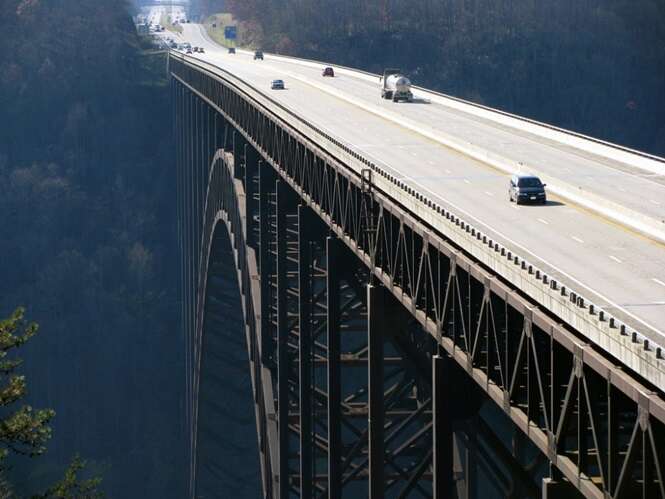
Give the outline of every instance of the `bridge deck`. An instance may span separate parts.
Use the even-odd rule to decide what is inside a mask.
[[[231,55],[209,41],[196,25],[188,25],[183,35],[191,44],[205,47],[208,53],[196,57],[232,72],[258,88],[263,88],[275,99],[405,181],[409,185],[465,218],[498,242],[526,258],[563,284],[581,293],[653,341],[663,344],[665,333],[665,246],[555,196],[547,206],[517,206],[507,201],[507,174],[457,151],[376,112],[385,108],[409,120],[423,123],[439,132],[456,134],[515,160],[526,157],[548,174],[565,177],[600,196],[612,196],[627,207],[646,216],[662,216],[665,191],[661,177],[618,162],[574,150],[524,132],[512,131],[483,119],[469,116],[434,103],[395,104],[380,100],[378,84],[344,74],[322,83],[320,69],[272,58],[256,62],[246,53]],[[284,91],[269,91],[270,79],[283,78],[288,88]]]

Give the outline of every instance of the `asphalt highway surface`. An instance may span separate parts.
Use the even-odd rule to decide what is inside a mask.
[[[204,54],[195,53],[186,57],[203,60],[233,73],[271,97],[425,193],[558,280],[592,300],[599,306],[658,343],[665,344],[665,245],[548,193],[547,205],[517,205],[508,201],[509,175],[402,126],[398,120],[388,119],[351,102],[360,101],[374,108],[388,110],[411,121],[426,124],[429,128],[453,135],[527,165],[537,165],[537,169],[644,214],[659,219],[665,218],[665,164],[662,175],[576,149],[425,100],[398,104],[380,99],[380,82],[338,73],[335,78],[322,78],[322,67],[310,67],[268,57],[263,61],[254,61],[252,55],[240,50],[234,56],[210,40],[198,24],[185,24],[183,34],[161,33],[206,49]],[[284,79],[286,90],[270,90],[272,79]]]

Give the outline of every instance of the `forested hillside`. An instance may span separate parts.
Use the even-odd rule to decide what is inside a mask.
[[[665,3],[661,0],[471,0],[225,0],[225,8],[240,20],[257,26],[266,49],[288,54],[320,59],[379,72],[385,67],[399,67],[408,72],[415,84],[437,89],[449,94],[661,155],[665,155]]]
[[[29,400],[37,407],[54,407],[56,414],[46,456],[34,462],[16,461],[12,479],[22,497],[61,475],[65,466],[78,451],[104,477],[103,488],[111,497],[184,497],[184,443],[181,411],[184,383],[176,299],[177,260],[175,255],[174,194],[170,114],[163,56],[150,55],[154,49],[137,38],[125,0],[0,0],[3,48],[0,55],[0,318],[7,316],[16,306],[26,305],[30,319],[39,322],[41,334],[26,347],[24,368],[30,383]]]

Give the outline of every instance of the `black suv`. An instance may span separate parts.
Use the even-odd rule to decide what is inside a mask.
[[[518,174],[511,177],[509,188],[509,198],[511,202],[514,201],[518,204],[525,202],[530,202],[544,204],[546,203],[546,195],[545,188],[546,184],[543,184],[537,176],[532,175]]]
[[[254,54],[254,60],[260,59],[261,60],[265,59],[264,58],[263,53],[261,50],[256,50]]]

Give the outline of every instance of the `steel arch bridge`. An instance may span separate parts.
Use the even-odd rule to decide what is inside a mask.
[[[437,230],[382,185],[392,179],[358,154],[231,74],[203,63],[169,58],[175,134],[177,142],[178,216],[182,261],[182,311],[190,358],[188,424],[191,428],[191,497],[202,497],[201,469],[213,456],[203,451],[202,421],[210,419],[199,403],[202,365],[210,364],[205,340],[225,328],[217,278],[233,279],[247,351],[263,497],[371,497],[560,497],[665,498],[664,482],[665,404],[647,384],[583,341],[574,329],[476,259],[450,235]],[[453,227],[472,233],[456,215],[437,208]],[[418,193],[404,193],[436,209]]]

